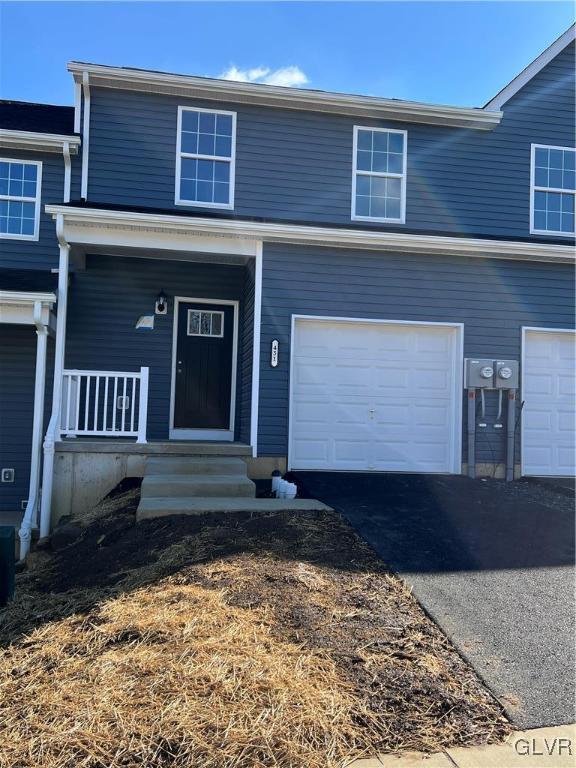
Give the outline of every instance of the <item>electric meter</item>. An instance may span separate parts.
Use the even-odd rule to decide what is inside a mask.
[[[517,389],[519,386],[519,365],[518,361],[512,360],[495,360],[495,369],[496,373],[495,377],[495,387],[498,389]]]

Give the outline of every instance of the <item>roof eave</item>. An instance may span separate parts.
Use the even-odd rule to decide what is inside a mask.
[[[87,73],[91,84],[96,86],[175,95],[187,98],[199,98],[216,101],[227,101],[289,109],[304,110],[369,118],[442,125],[446,126],[490,130],[500,123],[502,115],[494,111],[407,102],[371,97],[308,90],[179,75],[126,69],[74,62],[69,62],[68,67],[76,82],[82,82],[83,74]]]
[[[0,290],[0,304],[25,305],[32,304],[39,302],[46,306],[51,307],[56,303],[57,298],[54,293],[42,292],[16,291]]]
[[[483,107],[486,112],[497,113],[501,110],[503,106],[549,63],[571,43],[576,39],[576,24],[574,24],[568,29],[509,83],[492,99]]]
[[[67,135],[5,129],[0,129],[0,147],[11,149],[22,149],[30,151],[55,152],[62,152],[66,144],[68,144],[71,154],[76,154],[81,141],[80,137],[76,135]]]
[[[47,205],[44,210],[55,219],[60,216],[71,224],[98,229],[116,228],[131,229],[135,232],[162,231],[167,233],[196,234],[257,239],[266,242],[287,242],[297,244],[365,249],[398,252],[409,252],[430,255],[455,255],[502,259],[513,259],[562,263],[575,263],[575,251],[572,245],[493,240],[480,238],[454,237],[381,231],[377,232],[358,229],[337,229],[324,226],[297,225],[208,218],[82,208],[70,206]]]

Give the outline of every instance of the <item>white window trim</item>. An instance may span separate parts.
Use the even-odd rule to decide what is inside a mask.
[[[569,232],[536,229],[534,223],[534,200],[536,191],[555,192],[565,194],[573,194],[575,201],[575,223],[576,221],[576,191],[569,190],[550,187],[541,187],[535,185],[535,155],[536,149],[549,149],[565,151],[567,150],[576,153],[576,149],[572,147],[565,147],[552,145],[536,144],[531,144],[530,169],[530,234],[546,235],[571,238],[574,237],[575,231]]]
[[[176,205],[190,206],[204,208],[212,208],[234,210],[235,184],[236,142],[236,133],[237,113],[230,111],[181,106],[178,106],[177,129],[175,200]],[[230,158],[213,155],[202,155],[190,153],[183,153],[181,149],[182,129],[182,115],[184,111],[191,112],[227,115],[232,117],[232,145]],[[230,166],[229,203],[216,203],[185,200],[180,197],[181,163],[183,158],[229,161]]]
[[[351,219],[357,221],[380,222],[398,224],[405,224],[406,210],[407,153],[408,132],[404,130],[355,125],[353,132],[353,154],[352,187],[351,212]],[[403,163],[402,174],[359,171],[357,168],[357,156],[358,134],[360,130],[367,130],[375,132],[392,133],[400,134],[404,136],[403,149]],[[388,178],[397,178],[401,180],[400,218],[393,218],[362,216],[356,214],[356,195],[357,175],[359,174],[371,177]]]
[[[15,158],[8,158],[0,157],[0,162],[16,163],[26,165],[35,165],[37,168],[37,179],[36,196],[34,201],[35,207],[34,234],[28,235],[0,232],[0,239],[7,239],[16,240],[39,241],[39,235],[40,213],[42,189],[42,162]],[[17,196],[0,194],[0,200],[27,202],[32,202],[32,198]]]

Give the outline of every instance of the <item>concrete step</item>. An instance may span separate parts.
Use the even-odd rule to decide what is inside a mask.
[[[241,498],[202,497],[188,498],[156,498],[150,497],[141,499],[137,512],[137,521],[175,515],[197,515],[221,513],[250,512],[309,511],[331,511],[330,507],[321,502],[310,499]]]
[[[145,475],[169,475],[173,474],[182,475],[239,475],[245,477],[247,472],[247,464],[241,458],[231,457],[178,457],[165,456],[161,457],[151,457],[146,460]]]
[[[196,475],[156,474],[145,476],[142,483],[141,494],[142,498],[172,499],[178,497],[255,497],[255,484],[245,476],[235,475]]]

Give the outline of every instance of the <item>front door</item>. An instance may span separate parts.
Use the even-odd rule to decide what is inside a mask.
[[[177,301],[177,324],[174,384],[173,418],[171,437],[185,439],[233,440],[234,419],[235,361],[237,318],[237,303],[186,301]]]

